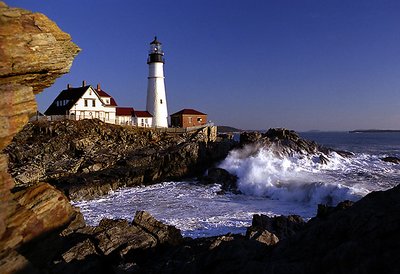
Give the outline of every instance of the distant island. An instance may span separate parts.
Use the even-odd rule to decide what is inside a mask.
[[[235,127],[225,126],[220,126],[216,127],[218,128],[218,133],[229,133],[238,132],[242,132],[245,130],[234,128]]]
[[[353,130],[348,132],[351,133],[399,133],[400,131],[400,130],[380,130],[374,129],[370,129],[368,130]]]

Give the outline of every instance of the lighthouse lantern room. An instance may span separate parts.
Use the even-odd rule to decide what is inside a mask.
[[[157,40],[157,36],[150,44],[149,57],[148,55],[147,63],[149,66],[148,82],[147,95],[147,102],[146,109],[149,113],[153,115],[152,124],[153,127],[168,127],[168,116],[166,96],[164,78],[164,72],[163,68],[164,62],[164,53],[162,49],[162,44]]]

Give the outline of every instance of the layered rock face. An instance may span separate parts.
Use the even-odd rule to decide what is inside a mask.
[[[30,123],[15,137],[12,143],[5,151],[10,155],[10,171],[16,181],[17,187],[23,187],[34,184],[40,181],[47,181],[64,190],[71,199],[87,199],[107,193],[112,190],[122,186],[130,186],[155,183],[163,181],[180,179],[185,176],[192,176],[203,173],[209,165],[224,158],[235,143],[231,140],[215,141],[212,128],[203,128],[191,133],[179,134],[171,134],[161,133],[151,130],[106,124],[98,120],[40,122]]]
[[[80,50],[71,40],[70,36],[59,29],[56,24],[41,14],[35,14],[22,9],[8,7],[4,2],[0,2],[0,146],[0,242],[1,272],[6,273],[15,271],[21,267],[29,267],[29,261],[10,249],[19,246],[35,237],[67,223],[74,215],[73,211],[63,195],[58,191],[48,185],[38,185],[36,189],[29,189],[22,194],[12,195],[10,191],[14,184],[12,177],[7,172],[7,157],[2,150],[9,144],[13,137],[28,121],[30,115],[36,112],[36,104],[34,95],[53,84],[55,79],[64,73],[68,72],[74,57]],[[56,206],[53,201],[60,201]],[[58,215],[59,219],[51,219]]]

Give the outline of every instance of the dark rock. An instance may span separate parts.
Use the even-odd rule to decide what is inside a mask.
[[[219,184],[222,186],[222,190],[225,191],[231,191],[235,193],[240,193],[237,189],[237,183],[238,177],[235,175],[231,174],[227,171],[225,169],[219,168],[209,168],[208,171],[207,175],[202,177],[200,182],[204,184]]]
[[[325,156],[321,154],[319,157],[320,164],[321,164],[325,165],[329,163],[329,159]]]
[[[241,154],[248,156],[256,154],[260,148],[268,148],[278,157],[292,156],[294,154],[310,156],[318,154],[320,164],[327,164],[331,153],[336,153],[343,157],[350,157],[354,155],[353,153],[346,151],[336,150],[318,145],[316,142],[303,139],[294,131],[282,128],[272,128],[263,134],[256,132],[249,132],[241,133],[241,139],[243,139],[240,144],[251,144],[251,146],[244,146],[242,149]]]
[[[346,210],[338,210],[322,218],[314,218],[307,223],[302,230],[284,241],[277,244],[272,253],[266,255],[264,262],[268,266],[268,270],[273,272],[272,269],[280,269],[282,273],[396,273],[400,267],[400,236],[398,232],[400,228],[400,185],[385,192],[372,192],[348,208],[347,202],[340,206]],[[284,258],[291,258],[290,262]]]
[[[396,157],[385,157],[381,159],[383,161],[392,163],[396,164],[400,164],[400,158]]]
[[[124,220],[115,220],[103,219],[95,230],[93,235],[98,243],[98,247],[102,253],[107,256],[111,254],[112,252],[117,253],[122,257],[127,254],[130,250],[141,249],[145,249],[153,247],[157,245],[157,239],[152,235],[146,232],[142,229],[136,226],[129,225],[128,221]]]
[[[157,220],[146,211],[138,211],[135,216],[134,221],[133,219],[132,225],[139,227],[156,238],[157,239],[157,243],[164,244],[176,245],[181,243],[183,239],[180,230],[170,225],[166,225],[161,222]]]
[[[268,217],[270,216],[254,214],[256,215],[253,215],[252,226],[247,229],[246,236],[249,238],[255,237],[255,235],[261,235],[265,230],[273,234],[280,240],[282,240],[292,236],[302,229],[305,224],[304,220],[298,215],[281,216]],[[266,234],[265,237],[271,238],[270,242],[273,242],[273,236]]]
[[[347,200],[342,202],[341,202],[336,206],[331,206],[320,204],[318,205],[317,216],[315,217],[321,218],[325,218],[334,212],[340,211],[341,210],[346,209],[350,207],[354,204],[354,202]]]
[[[77,261],[84,260],[87,256],[92,255],[99,255],[96,250],[96,248],[94,244],[89,240],[91,239],[87,239],[82,242],[81,242],[74,246],[66,252],[62,254],[62,257],[67,264],[73,260],[79,260]]]
[[[244,144],[254,143],[261,139],[261,133],[257,132],[244,132],[240,134],[240,145],[246,145]]]

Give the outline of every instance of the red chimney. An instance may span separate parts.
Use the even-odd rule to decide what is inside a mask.
[[[100,85],[101,84],[97,84],[97,91],[100,91],[101,90]]]
[[[83,80],[82,85],[82,87],[85,87],[86,86],[86,82],[87,81]]]

